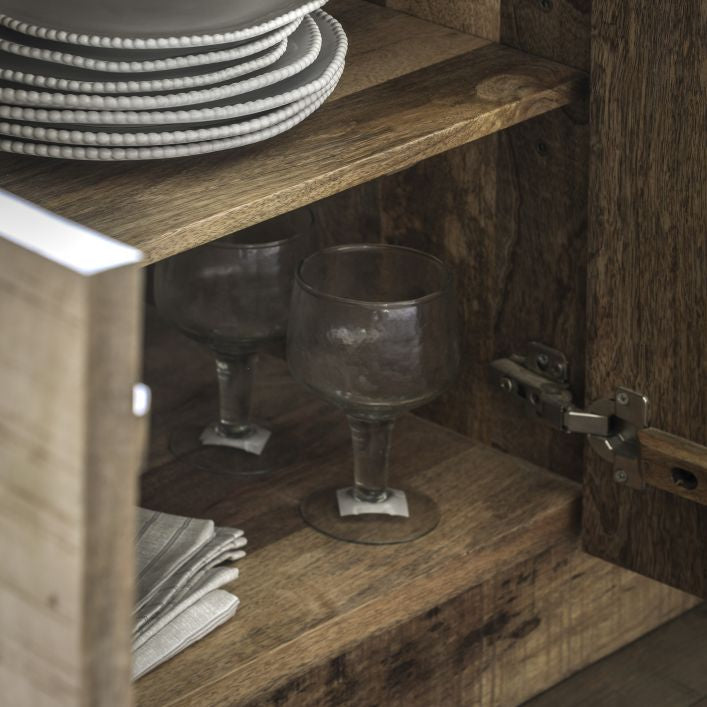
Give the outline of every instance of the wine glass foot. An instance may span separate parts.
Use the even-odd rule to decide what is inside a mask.
[[[169,439],[169,447],[172,454],[200,470],[243,477],[249,477],[268,474],[295,463],[299,455],[298,439],[286,429],[275,429],[259,455],[227,446],[204,445],[201,440],[205,425],[188,425],[171,431]]]
[[[265,427],[255,424],[251,424],[250,430],[250,434],[240,437],[227,437],[222,434],[217,423],[212,423],[203,430],[200,436],[200,440],[204,446],[217,446],[228,447],[240,450],[256,455],[261,456],[271,436],[271,431]]]
[[[304,499],[300,504],[300,512],[305,522],[318,531],[336,539],[356,543],[376,545],[405,543],[418,539],[433,530],[439,524],[440,516],[437,504],[425,494],[407,488],[403,490],[407,498],[409,517],[395,516],[380,514],[365,514],[340,517],[337,499],[337,488],[329,488],[316,491]]]

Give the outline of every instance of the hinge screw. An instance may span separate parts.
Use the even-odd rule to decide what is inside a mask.
[[[626,471],[622,469],[617,469],[614,474],[614,478],[615,482],[622,484],[628,482],[628,475]]]
[[[502,377],[499,383],[500,388],[505,392],[511,393],[513,389],[513,381],[507,377]]]
[[[552,368],[552,372],[555,376],[560,377],[564,376],[565,372],[565,365],[560,362],[556,362]]]
[[[621,405],[627,405],[629,402],[629,396],[624,392],[620,392],[617,394],[616,401]]]

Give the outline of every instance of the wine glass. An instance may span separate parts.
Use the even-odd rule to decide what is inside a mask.
[[[307,254],[313,222],[312,211],[306,209],[277,218],[159,262],[155,268],[154,293],[157,309],[188,336],[207,347],[214,354],[219,390],[219,417],[208,425],[179,427],[170,434],[170,448],[177,457],[190,453],[190,462],[203,469],[241,474],[263,473],[291,462],[296,452],[295,440],[287,438],[283,429],[270,441],[271,430],[251,419],[250,413],[254,372],[258,350],[285,336],[295,269],[300,260]]]
[[[457,373],[459,362],[454,289],[450,272],[439,259],[413,249],[381,244],[334,246],[310,255],[297,269],[287,340],[287,357],[293,377],[346,413],[352,434],[354,461],[354,486],[344,489],[328,488],[314,492],[301,503],[300,510],[307,524],[337,539],[372,544],[400,543],[412,540],[434,529],[440,517],[433,499],[415,490],[388,487],[388,465],[391,436],[395,417],[433,400],[450,385]]]

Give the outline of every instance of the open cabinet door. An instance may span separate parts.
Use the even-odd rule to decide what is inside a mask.
[[[119,707],[132,703],[130,673],[134,570],[134,517],[143,420],[139,418],[133,388],[139,376],[141,349],[141,253],[0,191],[0,559],[0,702],[7,705],[100,705]]]
[[[707,442],[707,132],[705,69],[705,4],[699,0],[672,2],[594,0],[592,38],[592,132],[588,307],[587,395],[589,402],[612,395],[619,385],[639,391],[650,399],[652,427],[683,438],[676,446],[690,449],[696,472],[706,467],[704,447]],[[704,494],[694,493],[695,501],[680,486],[635,490],[615,481],[611,466],[589,450],[584,485],[583,538],[585,550],[622,566],[703,597],[707,595],[707,508]]]

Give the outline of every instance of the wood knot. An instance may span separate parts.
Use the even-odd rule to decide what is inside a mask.
[[[521,98],[529,94],[536,93],[539,89],[537,79],[530,76],[526,76],[515,74],[500,74],[484,80],[477,85],[476,92],[478,97],[485,100],[497,103],[507,103]]]

